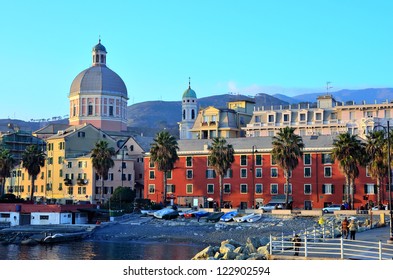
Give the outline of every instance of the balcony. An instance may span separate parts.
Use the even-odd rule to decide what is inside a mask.
[[[72,180],[67,178],[65,179],[64,180],[64,184],[67,186],[71,186],[72,184]]]
[[[77,183],[79,186],[86,185],[88,182],[88,180],[86,179],[77,179]]]

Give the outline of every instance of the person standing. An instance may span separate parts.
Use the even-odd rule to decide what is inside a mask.
[[[342,234],[343,238],[347,239],[348,237],[349,223],[347,219],[347,218],[346,216],[342,222]]]
[[[293,238],[292,240],[294,247],[294,252],[295,250],[294,256],[299,256],[299,254],[301,243],[301,239],[297,233]]]
[[[358,229],[358,226],[354,219],[353,218],[349,224],[350,238],[351,240],[355,240],[355,236]]]

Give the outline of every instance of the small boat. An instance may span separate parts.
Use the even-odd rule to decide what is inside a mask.
[[[205,217],[209,215],[209,212],[205,210],[200,210],[196,212],[195,211],[194,216],[198,219],[202,218],[200,217]]]
[[[146,210],[141,210],[141,214],[149,215],[152,216],[157,210],[148,209]]]
[[[248,218],[250,218],[254,216],[256,214],[252,213],[250,214],[239,214],[233,217],[233,220],[236,222],[246,222]]]
[[[206,220],[212,222],[218,222],[220,219],[224,214],[224,212],[215,212],[207,216]]]
[[[177,218],[179,215],[178,211],[176,210],[169,212],[163,215],[162,218],[163,219],[168,220]]]
[[[85,232],[78,232],[74,233],[57,233],[52,235],[52,234],[47,236],[41,240],[41,243],[55,243],[71,241],[78,240],[82,239],[87,236],[87,233]]]
[[[164,208],[160,210],[154,212],[153,215],[156,218],[163,219],[164,215],[166,215],[176,212],[177,216],[178,214],[178,212],[171,208]]]
[[[188,210],[186,211],[182,214],[179,213],[179,215],[183,216],[184,218],[188,218],[195,217],[195,213],[199,212],[196,210]]]
[[[227,222],[231,221],[233,220],[233,216],[234,217],[239,213],[236,211],[232,211],[225,213],[220,219],[220,221]]]
[[[247,217],[247,222],[252,223],[257,221],[261,219],[262,217],[262,215],[260,214],[255,214],[254,212],[253,216],[249,217],[248,219]]]

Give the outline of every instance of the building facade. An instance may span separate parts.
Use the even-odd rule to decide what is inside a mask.
[[[287,189],[289,197],[293,202],[293,207],[303,209],[322,208],[330,204],[341,204],[346,200],[345,193],[345,178],[339,167],[338,163],[333,163],[331,159],[331,152],[333,148],[333,136],[304,136],[303,141],[305,145],[304,154],[297,167],[291,174],[289,189],[285,185],[285,180],[283,172],[272,160],[270,153],[272,149],[272,137],[232,138],[228,138],[227,142],[233,146],[235,151],[235,160],[230,170],[223,180],[223,207],[243,208],[250,208],[267,203],[273,199],[283,198]],[[214,202],[218,203],[220,199],[219,180],[214,171],[208,164],[208,148],[210,140],[198,139],[200,140],[178,140],[179,149],[178,153],[179,157],[174,169],[168,174],[167,189],[167,200],[180,205],[212,207]],[[145,197],[159,203],[162,199],[163,187],[163,175],[150,161],[149,153],[145,159]],[[366,168],[360,168],[360,174],[356,181],[354,200],[354,206],[358,208],[369,201],[377,201],[376,194],[375,181],[369,175]],[[381,188],[382,202],[386,204],[387,198],[386,185]]]
[[[368,133],[378,127],[387,127],[387,121],[392,121],[393,113],[393,103],[386,102],[378,104],[354,104],[354,102],[348,102],[344,104],[335,100],[330,94],[318,97],[316,105],[313,107],[308,104],[293,105],[265,108],[255,108],[251,120],[244,129],[247,137],[272,136],[276,134],[279,129],[288,126],[296,128],[295,133],[301,136],[322,135],[336,135],[342,133],[348,132],[353,135],[357,135],[364,139]]]

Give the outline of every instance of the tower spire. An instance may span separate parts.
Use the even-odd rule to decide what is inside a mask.
[[[190,80],[191,78],[189,76],[189,90],[191,88],[190,85]]]

